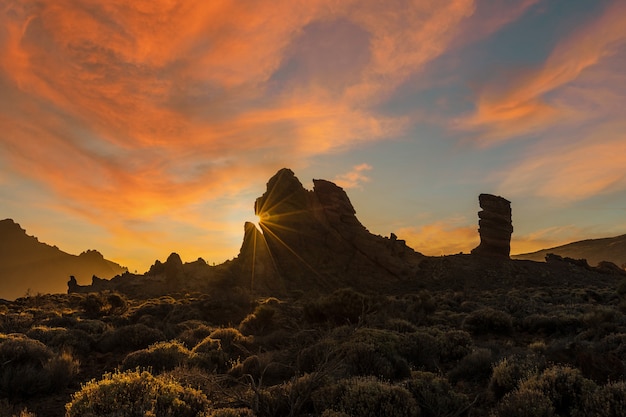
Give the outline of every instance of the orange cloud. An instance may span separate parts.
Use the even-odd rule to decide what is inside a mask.
[[[370,181],[370,178],[363,172],[369,171],[373,169],[371,165],[364,163],[353,167],[352,170],[346,173],[336,176],[333,181],[339,186],[345,188],[357,188],[361,187],[362,183]]]
[[[477,226],[467,226],[463,225],[465,219],[448,219],[417,227],[407,227],[398,229],[396,233],[399,238],[406,240],[407,244],[417,251],[429,256],[437,256],[455,254],[463,252],[468,253],[480,243],[479,235]]]
[[[619,51],[618,47],[626,41],[626,2],[614,2],[609,5],[601,16],[578,30],[572,35],[558,44],[541,67],[510,77],[504,88],[497,84],[487,85],[480,93],[474,114],[459,120],[457,124],[459,128],[478,131],[478,140],[484,145],[545,129],[563,121],[579,123],[590,115],[577,112],[575,106],[557,99],[546,97],[548,93],[559,92],[571,83],[577,80],[593,67],[604,64],[608,58]]]
[[[204,218],[219,216],[211,203],[221,199],[231,199],[261,185],[278,167],[303,165],[313,156],[345,151],[361,144],[396,137],[407,129],[408,119],[379,114],[374,107],[410,76],[447,51],[459,37],[458,27],[475,13],[476,6],[473,0],[456,0],[448,2],[395,0],[390,2],[321,0],[284,2],[248,1],[203,2],[164,0],[114,0],[85,2],[77,0],[9,0],[0,5],[0,123],[3,128],[0,144],[7,167],[46,186],[59,196],[58,209],[80,214],[94,224],[102,225],[123,241],[174,241],[174,232],[150,235],[147,224],[185,224]],[[366,180],[364,167],[345,177],[355,185]],[[207,230],[221,230],[216,222],[204,224]]]
[[[626,178],[624,171],[626,160],[626,125],[622,123],[597,127],[593,132],[589,133],[583,141],[579,141],[572,148],[562,143],[558,146],[550,146],[538,147],[533,155],[528,156],[515,166],[510,167],[506,173],[501,173],[504,177],[499,187],[502,192],[521,195],[536,195],[562,202],[568,202],[585,199],[595,195],[626,189]]]

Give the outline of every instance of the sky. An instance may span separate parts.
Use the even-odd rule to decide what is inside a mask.
[[[243,239],[244,221],[254,220],[254,200],[264,192],[267,180],[282,167],[290,168],[309,190],[314,177],[334,181],[346,190],[361,221],[370,231],[387,237],[392,231],[418,251],[431,256],[469,251],[478,244],[478,194],[499,194],[512,202],[514,230],[511,253],[529,252],[582,239],[626,234],[626,0],[304,0],[276,1],[132,0],[0,0],[0,218],[12,218],[38,239],[74,254],[97,248],[106,257],[139,272],[176,251],[186,263],[201,257],[212,264],[236,257]]]

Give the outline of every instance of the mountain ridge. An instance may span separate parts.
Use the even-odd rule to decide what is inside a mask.
[[[604,238],[587,239],[571,242],[567,244],[528,253],[514,255],[510,256],[515,259],[522,259],[538,261],[544,261],[546,256],[551,253],[557,255],[577,259],[586,259],[590,265],[597,265],[603,261],[612,262],[623,269],[626,268],[626,234]]]
[[[26,230],[12,219],[0,220],[0,276],[2,283],[0,290],[0,298],[14,298],[22,296],[31,291],[44,293],[52,293],[65,292],[67,280],[71,274],[83,281],[89,281],[93,275],[111,278],[127,270],[126,268],[112,261],[105,259],[101,253],[92,249],[87,250],[78,255],[71,254],[63,251],[56,246],[40,242],[38,238],[27,234]]]

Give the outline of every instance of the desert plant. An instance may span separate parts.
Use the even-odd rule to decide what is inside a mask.
[[[103,352],[118,351],[132,351],[145,348],[154,343],[165,340],[166,338],[162,331],[152,328],[140,323],[117,328],[106,332],[97,343],[99,350]]]
[[[437,337],[437,340],[439,344],[439,352],[442,362],[449,362],[459,360],[472,352],[474,345],[471,335],[467,331],[461,330],[450,330],[450,331],[439,333]]]
[[[506,395],[496,406],[491,415],[493,417],[553,417],[556,415],[551,400],[542,392],[526,388],[522,388],[514,391]]]
[[[584,406],[579,414],[589,417],[609,417],[626,416],[626,381],[609,382],[584,398]]]
[[[317,409],[323,411],[329,409],[345,413],[352,417],[376,417],[380,416],[395,417],[416,417],[420,415],[420,409],[412,396],[405,388],[387,383],[371,377],[364,378],[358,377],[339,381],[335,384],[322,388],[316,392],[314,400]]]
[[[206,417],[255,417],[254,413],[251,409],[247,408],[233,408],[227,407],[229,408],[223,408],[211,410],[206,414]]]
[[[513,328],[513,324],[511,316],[508,313],[487,307],[473,311],[466,317],[463,323],[463,328],[475,334],[509,334]]]
[[[411,379],[407,380],[403,385],[413,396],[421,410],[421,416],[426,417],[446,417],[459,416],[469,408],[470,402],[465,394],[455,392],[445,378],[428,372],[414,372]]]
[[[101,417],[115,416],[136,417],[154,416],[165,417],[195,417],[206,411],[210,403],[204,394],[196,389],[183,387],[174,380],[163,377],[156,377],[148,372],[131,371],[105,374],[100,381],[93,380],[83,385],[80,391],[74,393],[71,400],[66,406],[66,417],[82,417],[86,416]]]
[[[493,354],[491,350],[483,348],[478,348],[468,355],[461,359],[457,365],[448,373],[448,377],[451,381],[456,382],[461,380],[470,381],[481,383],[488,380],[492,374]]]
[[[78,372],[78,361],[68,352],[56,353],[40,342],[23,336],[13,335],[0,335],[0,386],[0,396],[11,398],[26,398],[64,388]]]
[[[145,349],[133,352],[127,355],[122,364],[122,369],[149,368],[156,372],[160,372],[173,369],[186,363],[192,354],[186,347],[179,342],[175,341],[167,341],[163,342],[158,342]]]
[[[504,358],[494,365],[488,388],[491,394],[498,400],[508,393],[512,391],[518,387],[520,382],[530,376],[533,372],[537,372],[537,363],[536,358],[510,357],[512,358]]]
[[[376,311],[380,307],[379,302],[376,298],[362,294],[350,288],[346,288],[337,290],[329,295],[306,303],[304,307],[304,314],[306,319],[312,322],[329,322],[337,324],[356,324],[365,320],[366,316]]]
[[[582,373],[577,369],[564,366],[553,366],[546,369],[540,374],[533,375],[520,383],[519,391],[535,391],[541,393],[547,397],[551,402],[557,415],[563,416],[567,416],[571,415],[573,411],[581,409],[588,395],[592,394],[596,387],[594,382],[583,377]]]

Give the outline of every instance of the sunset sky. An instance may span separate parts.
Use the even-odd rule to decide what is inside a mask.
[[[626,0],[292,0],[288,1],[122,0],[0,0],[0,218],[12,218],[39,239],[72,254],[97,248],[104,256],[141,273],[174,250],[187,262],[201,257],[213,264],[236,256],[242,241],[244,221],[254,219],[254,200],[264,192],[267,180],[281,167],[290,167],[308,189],[313,178],[330,179],[345,188],[362,223],[373,233],[389,236],[392,231],[421,253],[437,255],[468,251],[477,245],[478,193],[498,194],[512,201],[514,230],[512,253],[527,252],[586,238],[615,236],[626,232]]]

